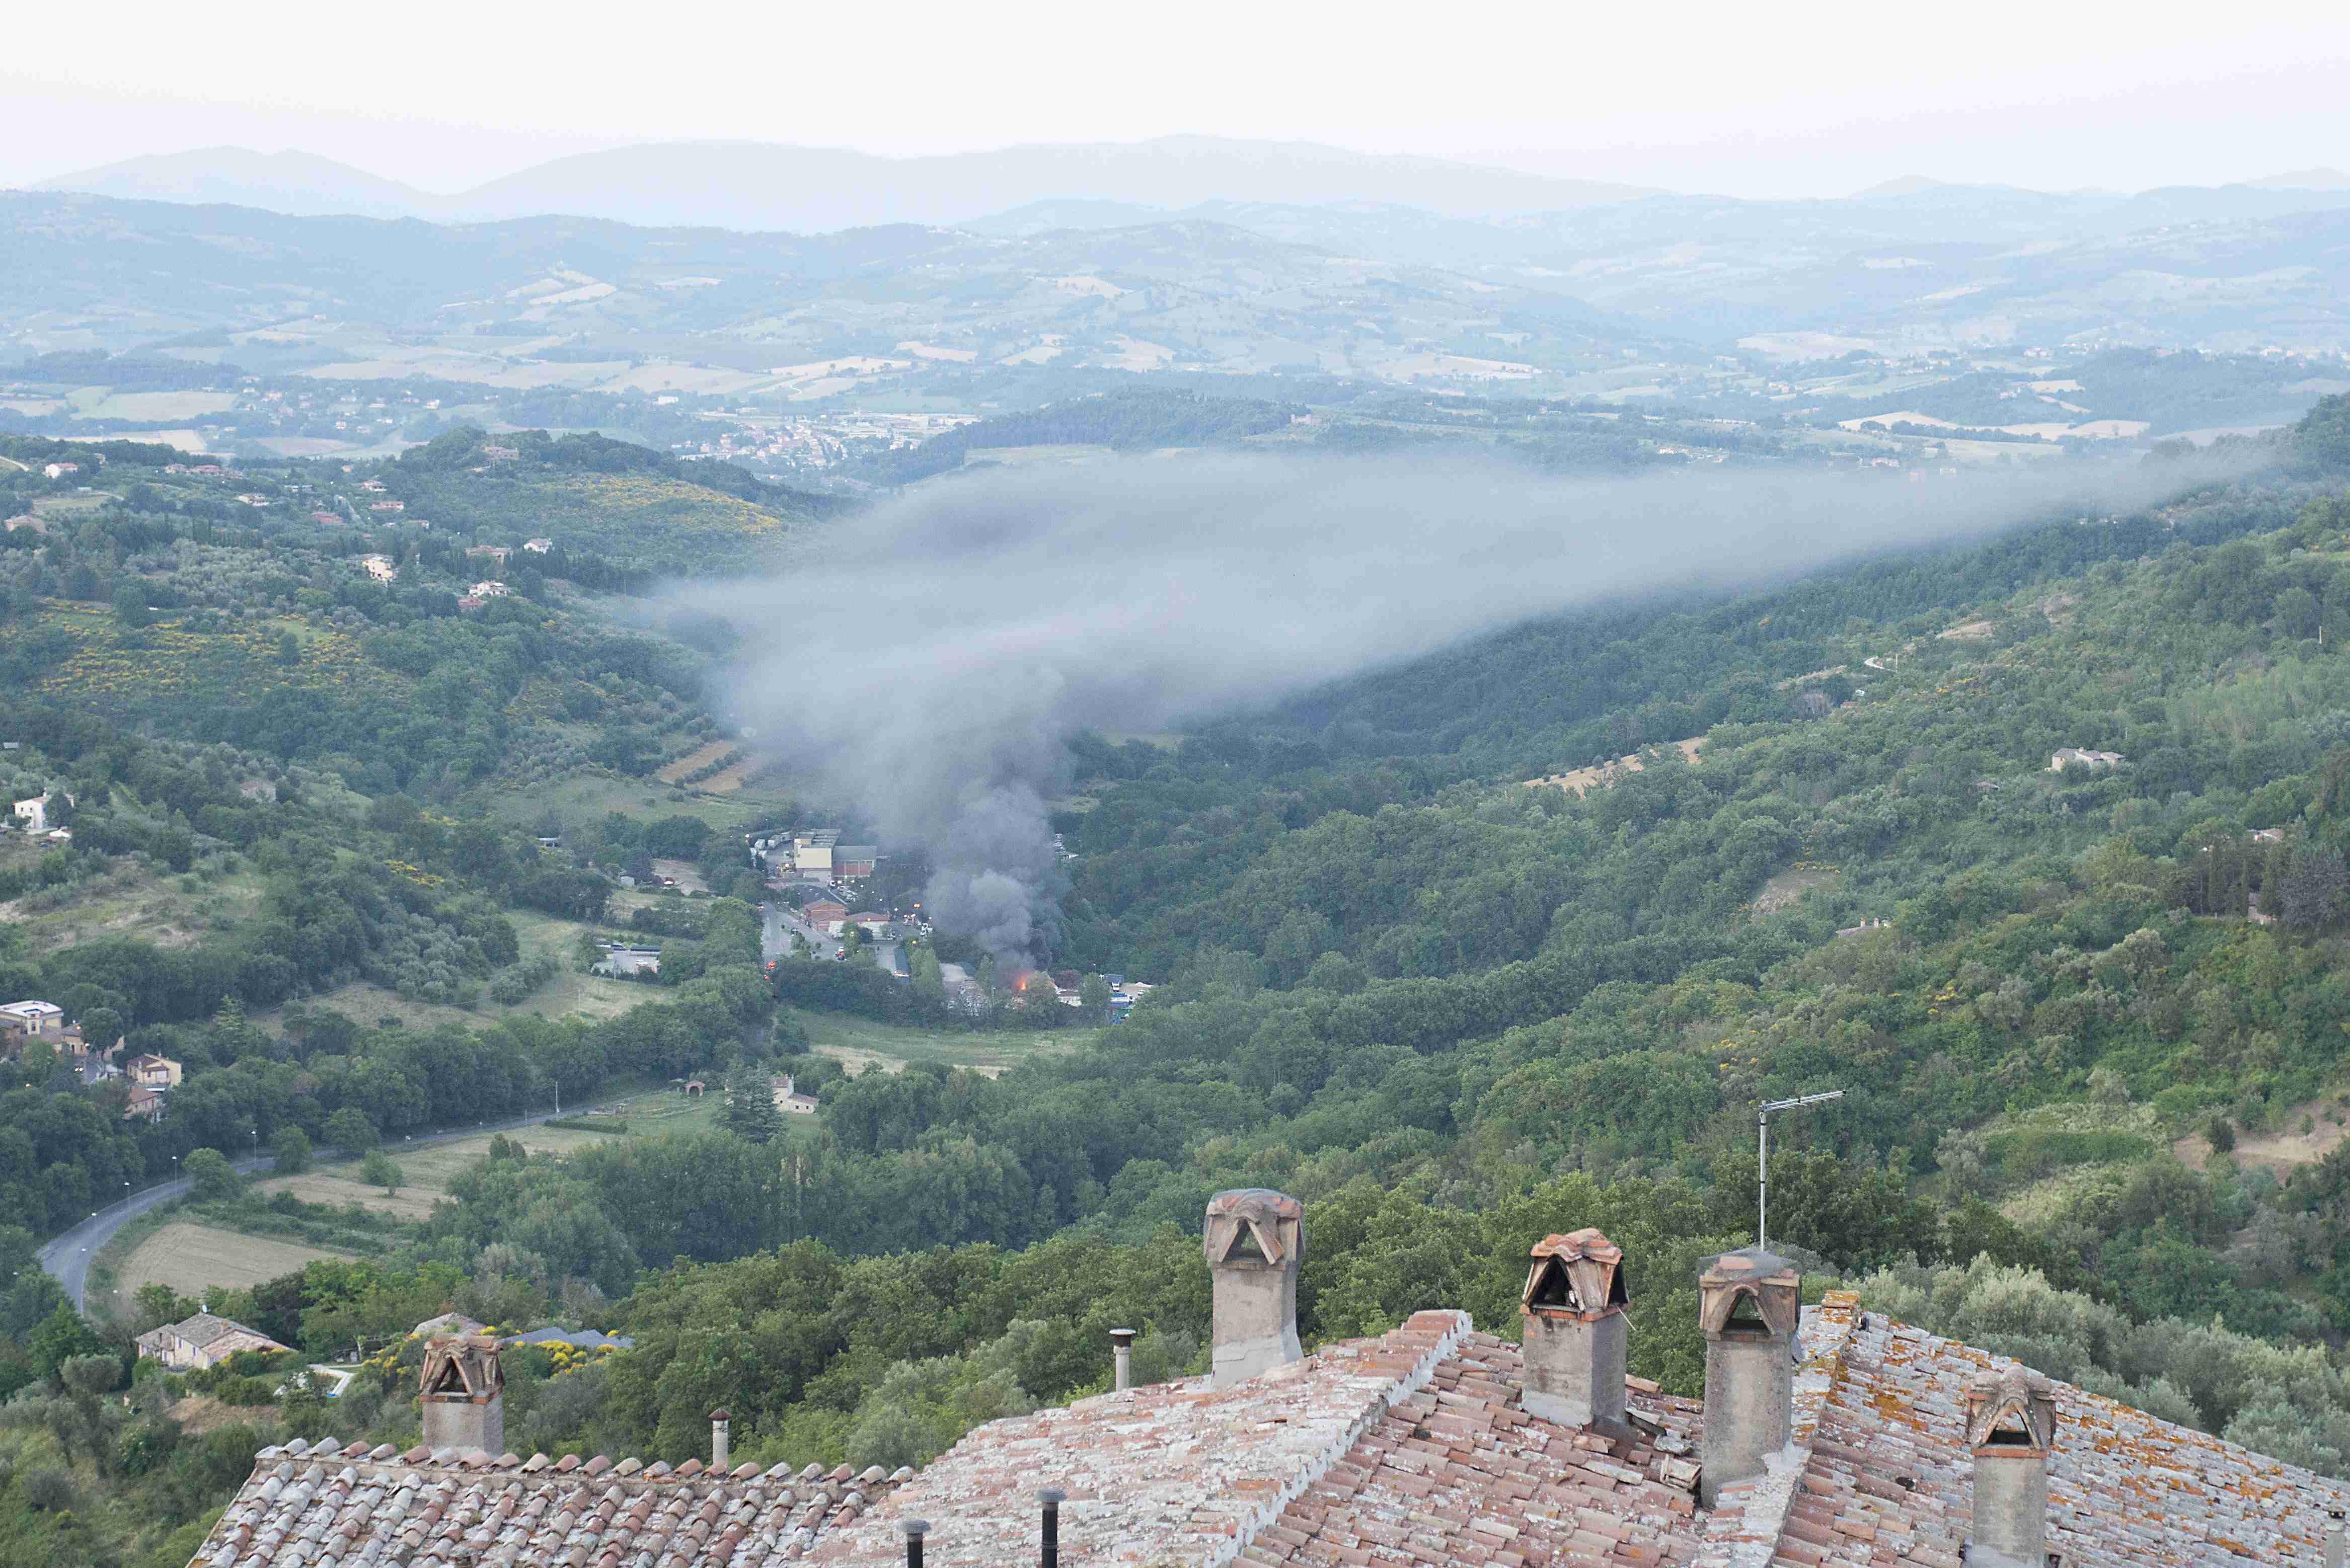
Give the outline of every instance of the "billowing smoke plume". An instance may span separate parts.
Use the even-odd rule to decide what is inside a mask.
[[[2104,512],[2149,500],[2179,477],[2066,463],[2061,472],[1983,474],[1908,483],[1854,474],[1687,474],[1626,481],[1539,482],[1497,464],[1188,458],[957,477],[848,520],[822,561],[772,579],[684,591],[679,597],[733,620],[747,639],[734,701],[761,743],[821,780],[837,802],[874,819],[888,845],[924,846],[936,870],[928,906],[935,921],[1008,959],[1049,949],[1062,883],[1045,804],[1069,783],[1066,740],[1083,728],[1149,732],[1273,701],[1351,672],[1422,654],[1476,632],[1610,596],[1750,585],[1854,556],[1989,531],[2038,515]]]

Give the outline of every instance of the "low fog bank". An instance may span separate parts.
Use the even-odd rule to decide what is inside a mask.
[[[1066,740],[1084,728],[1156,731],[1280,701],[1336,678],[1423,655],[1463,638],[1608,597],[1750,588],[1849,558],[1976,535],[2047,516],[2105,514],[2157,502],[2189,477],[2175,466],[2083,464],[1908,482],[1876,473],[1684,474],[1628,480],[1540,481],[1499,464],[1218,457],[968,476],[928,486],[847,522],[828,561],[772,579],[679,589],[676,601],[725,618],[744,639],[730,698],[760,742],[875,821],[886,845],[924,846],[935,869],[926,906],[934,921],[1009,960],[1049,953],[1064,886],[1045,805],[1069,784]]]

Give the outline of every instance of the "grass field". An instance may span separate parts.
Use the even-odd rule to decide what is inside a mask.
[[[255,1184],[260,1192],[291,1191],[305,1201],[340,1207],[355,1203],[373,1211],[413,1221],[428,1217],[434,1203],[448,1194],[449,1185],[462,1170],[485,1155],[494,1134],[485,1133],[419,1148],[396,1140],[384,1147],[403,1173],[403,1186],[393,1195],[360,1180],[358,1162],[320,1165],[299,1176],[270,1179]],[[620,1135],[535,1127],[504,1135],[532,1151],[562,1155],[605,1143]]]
[[[485,792],[481,798],[484,809],[494,817],[512,823],[533,823],[549,815],[567,822],[598,821],[613,812],[638,817],[692,816],[721,831],[739,832],[754,823],[777,823],[793,815],[795,796],[767,785],[736,789],[723,794],[676,787],[648,779],[629,779],[599,770],[582,770],[555,779],[534,782],[527,786]]]
[[[228,929],[257,913],[263,880],[252,871],[200,878],[141,869],[124,861],[90,881],[36,891],[0,907],[0,917],[32,945],[47,951],[110,936],[131,935],[166,948],[185,946]],[[36,859],[43,847],[13,835],[0,844],[0,867],[19,865]]]
[[[103,386],[76,389],[70,399],[82,417],[168,423],[219,413],[234,407],[235,393],[201,390],[118,392]]]
[[[804,1012],[797,1015],[806,1030],[815,1053],[840,1062],[851,1075],[872,1069],[896,1073],[913,1062],[937,1061],[994,1076],[1033,1055],[1070,1052],[1090,1043],[1100,1032],[1095,1029],[969,1033],[920,1030],[889,1025],[846,1014]]]
[[[251,1236],[192,1222],[175,1221],[158,1230],[130,1253],[118,1274],[118,1292],[126,1302],[143,1284],[159,1282],[184,1294],[196,1295],[219,1287],[243,1288],[296,1271],[314,1260],[351,1255],[276,1238]]]
[[[36,497],[31,503],[31,510],[36,516],[47,519],[95,512],[120,502],[121,497],[111,493],[93,490],[90,493],[73,493]]]
[[[365,981],[354,981],[308,999],[309,1006],[329,1008],[371,1028],[381,1018],[396,1018],[404,1028],[428,1030],[447,1026],[473,1029],[514,1014],[533,1014],[554,1019],[576,1014],[594,1021],[617,1016],[656,997],[649,986],[586,974],[574,968],[573,950],[579,934],[596,929],[533,911],[511,909],[504,913],[515,928],[524,957],[552,954],[562,967],[551,980],[518,1004],[504,1005],[484,999],[472,1009],[411,999]],[[280,1014],[275,1009],[254,1016],[264,1027],[276,1027]]]
[[[655,776],[665,783],[672,784],[712,763],[736,748],[737,742],[722,739],[711,742],[672,763],[658,770]]]
[[[358,1162],[321,1165],[302,1175],[265,1179],[255,1184],[261,1193],[290,1191],[305,1201],[340,1207],[352,1204],[410,1221],[426,1219],[460,1172],[486,1155],[493,1137],[504,1136],[530,1151],[562,1156],[628,1137],[705,1130],[716,1125],[723,1109],[723,1097],[714,1084],[703,1096],[689,1096],[671,1089],[649,1090],[595,1106],[598,1112],[612,1112],[615,1124],[626,1124],[627,1133],[586,1131],[565,1127],[536,1127],[499,1135],[486,1132],[420,1148],[397,1140],[384,1147],[400,1168],[404,1183],[394,1195],[359,1180]]]

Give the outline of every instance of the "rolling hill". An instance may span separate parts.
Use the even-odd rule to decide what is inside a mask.
[[[838,359],[850,376],[889,358],[1257,370],[1286,367],[1407,378],[1438,369],[1513,379],[1651,342],[1652,331],[1618,331],[1604,314],[1554,294],[1454,275],[1425,266],[1328,253],[1222,223],[1187,219],[1125,229],[1000,237],[903,224],[807,237],[704,229],[657,230],[570,217],[453,225],[345,217],[295,218],[252,209],[22,193],[0,196],[0,342],[21,350],[125,347],[192,332],[230,332],[241,364],[291,354],[315,366],[376,358],[391,339],[466,356],[496,338],[610,343],[614,359],[731,350],[738,369],[793,368]]]

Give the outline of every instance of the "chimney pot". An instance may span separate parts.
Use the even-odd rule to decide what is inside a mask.
[[[2324,1539],[2324,1568],[2345,1568],[2345,1557],[2350,1557],[2350,1544],[2345,1544],[2345,1511],[2338,1508],[2329,1510],[2329,1523]]]
[[[1202,1250],[1212,1273],[1212,1382],[1218,1389],[1231,1386],[1303,1356],[1296,1327],[1295,1290],[1302,1247],[1302,1205],[1290,1196],[1261,1188],[1218,1192],[1206,1205]]]
[[[1113,1343],[1114,1363],[1114,1391],[1124,1392],[1131,1386],[1131,1370],[1130,1364],[1131,1349],[1137,1332],[1129,1328],[1113,1328],[1109,1332]]]
[[[729,1435],[731,1416],[723,1407],[712,1411],[709,1417],[712,1424],[712,1472],[723,1476],[728,1472],[730,1461],[730,1449]]]
[[[1045,1488],[1037,1494],[1043,1507],[1041,1539],[1041,1568],[1058,1568],[1059,1552],[1058,1530],[1058,1511],[1066,1495],[1060,1488]]]
[[[1566,1425],[1590,1427],[1608,1435],[1629,1435],[1625,1411],[1628,1294],[1622,1267],[1623,1251],[1596,1229],[1548,1236],[1534,1245],[1521,1305],[1523,1353],[1523,1407],[1530,1414]]]
[[[1967,1439],[1974,1462],[1970,1568],[2043,1568],[2046,1563],[2047,1464],[2056,1431],[2054,1401],[2047,1379],[2020,1367],[2003,1373],[1986,1370],[1970,1383],[1967,1398]]]
[[[1703,1421],[1700,1440],[1700,1503],[1713,1508],[1721,1488],[1764,1473],[1769,1458],[1785,1449],[1792,1438],[1793,1390],[1795,1337],[1800,1321],[1800,1273],[1791,1262],[1759,1248],[1752,1247],[1706,1259],[1699,1279],[1701,1327],[1708,1342]]]
[[[439,1334],[429,1340],[419,1379],[419,1399],[422,1445],[436,1450],[503,1452],[503,1376],[497,1339],[486,1334]]]
[[[929,1521],[920,1519],[909,1519],[900,1521],[897,1527],[906,1537],[905,1558],[907,1568],[922,1568],[923,1561],[924,1538],[931,1528]]]

